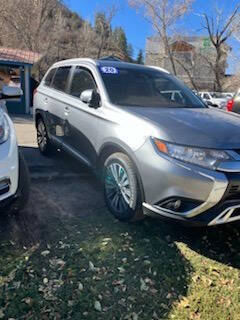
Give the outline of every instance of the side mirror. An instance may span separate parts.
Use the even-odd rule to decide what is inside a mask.
[[[80,100],[85,103],[89,105],[89,107],[94,108],[96,108],[95,109],[100,107],[100,95],[95,91],[97,90],[89,89],[84,91],[83,91],[80,96]]]
[[[22,95],[23,95],[22,89],[18,87],[4,85],[2,88],[2,95],[10,98],[11,97],[18,97]]]

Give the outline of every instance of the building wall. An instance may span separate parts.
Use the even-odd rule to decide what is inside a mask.
[[[206,89],[213,90],[215,77],[213,70],[210,66],[209,62],[214,62],[216,57],[216,53],[215,49],[208,38],[204,37],[184,37],[178,40],[179,42],[183,41],[186,45],[186,51],[183,51],[184,46],[182,45],[178,48],[174,45],[177,39],[173,40],[172,39],[174,54],[177,60],[175,64],[177,76],[188,85],[192,88],[192,85],[189,79],[188,73],[190,73],[194,81],[199,88],[200,89]],[[147,38],[146,45],[146,57],[145,64],[159,66],[173,73],[172,66],[169,58],[166,57],[164,53],[164,49],[159,38],[155,37]],[[226,46],[226,51],[224,56],[223,71],[225,73],[228,48]],[[188,43],[191,49],[187,48]],[[185,72],[187,68],[188,72]]]

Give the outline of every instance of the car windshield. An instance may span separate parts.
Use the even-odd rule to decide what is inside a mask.
[[[211,93],[209,94],[213,97],[211,98],[217,98],[217,99],[221,98],[225,98],[225,95],[221,93]]]
[[[111,102],[117,105],[124,106],[153,107],[159,108],[163,107],[188,108],[202,108],[206,107],[202,101],[189,89],[183,84],[171,75],[161,71],[151,68],[126,68],[122,67],[118,68],[112,67],[100,66],[99,68],[107,91]]]

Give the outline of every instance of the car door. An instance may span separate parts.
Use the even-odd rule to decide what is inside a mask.
[[[69,87],[69,112],[65,113],[66,118],[66,122],[64,140],[65,144],[69,147],[71,147],[73,152],[77,152],[85,163],[91,166],[95,166],[96,156],[95,146],[97,142],[98,130],[98,116],[101,108],[96,109],[88,107],[90,106],[79,99],[82,92],[89,89],[93,89],[97,90],[97,86],[91,71],[84,67],[77,66],[72,72],[72,75]]]
[[[48,106],[47,111],[48,109],[48,123],[50,132],[53,138],[57,142],[61,143],[64,137],[65,115],[66,109],[68,108],[67,103],[67,98],[66,91],[70,74],[71,66],[64,66],[58,68],[55,73],[51,86],[51,93],[45,98]]]

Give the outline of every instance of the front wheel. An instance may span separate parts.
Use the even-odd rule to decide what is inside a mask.
[[[134,221],[143,219],[141,189],[140,191],[136,170],[132,162],[126,154],[120,153],[114,153],[105,160],[103,174],[104,192],[105,200],[108,208],[113,215],[118,219],[122,221]]]

